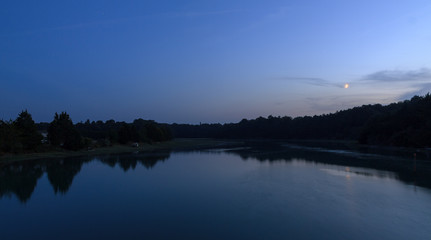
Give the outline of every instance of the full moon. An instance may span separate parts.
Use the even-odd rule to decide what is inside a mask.
[[[345,89],[349,88],[349,84],[347,82],[344,86]]]

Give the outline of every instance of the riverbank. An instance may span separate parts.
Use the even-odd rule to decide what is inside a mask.
[[[103,147],[87,150],[71,151],[60,149],[53,151],[49,151],[37,153],[17,154],[11,154],[0,156],[0,163],[5,163],[28,160],[88,156],[92,156],[110,154],[115,154],[135,152],[146,152],[162,150],[171,151],[188,151],[221,148],[227,148],[249,146],[264,146],[268,144],[272,145],[276,144],[280,145],[297,145],[303,147],[320,148],[336,150],[359,152],[370,154],[377,154],[391,156],[396,156],[409,159],[413,156],[418,160],[430,160],[431,154],[431,149],[422,149],[408,148],[390,147],[367,145],[361,145],[354,141],[318,140],[273,140],[251,139],[227,140],[200,138],[180,138],[169,141],[150,144],[146,143],[140,143],[138,148],[130,145],[115,145],[107,147]]]
[[[176,139],[169,141],[150,144],[144,143],[139,144],[139,147],[135,147],[128,145],[115,145],[107,147],[93,148],[95,149],[73,151],[61,150],[37,153],[17,154],[11,154],[0,156],[0,162],[14,162],[19,161],[40,159],[73,157],[84,156],[91,156],[105,154],[115,154],[133,152],[141,152],[161,150],[171,150],[175,151],[186,150],[195,150],[239,146],[243,145],[243,141],[227,140],[205,139],[197,139]]]

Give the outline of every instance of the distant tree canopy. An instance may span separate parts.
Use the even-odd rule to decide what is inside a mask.
[[[373,116],[364,127],[359,139],[360,143],[377,144],[411,147],[431,147],[431,96],[429,93],[424,96],[416,96],[409,100],[387,106],[385,110]]]
[[[260,139],[325,139],[356,140],[364,144],[377,144],[410,147],[431,147],[431,94],[423,96],[416,96],[408,100],[384,106],[379,104],[363,106],[328,114],[292,118],[288,116],[282,117],[261,117],[251,120],[244,119],[237,123],[221,124],[201,124],[197,125],[183,124],[160,124],[150,120],[136,119],[132,123],[118,122],[113,120],[92,122],[88,121],[74,124],[67,112],[55,113],[53,122],[35,124],[31,116],[26,110],[21,112],[15,121],[6,121],[0,120],[0,153],[36,152],[40,148],[42,136],[38,131],[48,131],[48,141],[52,146],[56,146],[71,150],[76,150],[87,146],[95,141],[100,145],[109,145],[115,143],[125,144],[133,142],[145,142],[149,143],[167,141],[174,137],[193,138]]]
[[[102,146],[110,145],[115,143],[126,144],[133,142],[144,142],[148,143],[172,140],[172,135],[169,126],[165,124],[160,124],[151,120],[135,119],[133,123],[117,122],[113,120],[92,122],[88,119],[85,123],[81,122],[75,125],[67,112],[55,113],[53,121],[49,123],[44,122],[36,124],[26,109],[20,113],[15,121],[6,121],[0,120],[0,154],[5,153],[12,153],[33,152],[41,150],[50,151],[50,146],[59,147],[69,150],[77,150],[86,147],[93,146],[96,140],[97,146],[104,145]],[[41,132],[47,132],[47,142],[44,146],[42,143],[43,138]]]
[[[198,125],[180,124],[173,124],[171,127],[175,137],[195,137],[200,138],[204,137],[223,138],[252,139],[262,138],[267,139],[357,139],[359,136],[365,123],[375,114],[382,110],[382,105],[366,105],[361,107],[356,107],[352,109],[336,112],[336,113],[310,117],[310,116],[292,118],[288,116],[282,117],[278,117],[268,116],[267,118],[261,117],[252,120],[242,119],[239,123],[219,124],[202,124]]]
[[[261,117],[251,120],[244,119],[237,123],[221,124],[202,124],[198,125],[182,124],[172,124],[171,127],[174,137],[207,138],[225,138],[248,139],[252,138],[275,139],[325,139],[348,140],[356,140],[364,144],[376,144],[411,147],[431,147],[431,96],[428,94],[422,97],[416,96],[409,100],[384,106],[379,104],[362,106],[329,114],[325,114],[311,117],[309,116],[292,118],[287,116],[283,117],[276,117],[270,116],[266,118]]]
[[[78,123],[76,126],[78,130],[82,135],[82,136],[98,140],[107,140],[112,143],[119,142],[117,143],[125,144],[131,142],[148,142],[146,143],[166,141],[173,139],[169,126],[165,124],[160,124],[150,120],[137,119],[132,122],[134,123],[116,122],[113,120],[109,120],[105,122],[99,121],[95,122],[91,122],[88,120],[84,123]]]

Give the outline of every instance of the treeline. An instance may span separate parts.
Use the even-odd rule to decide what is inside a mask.
[[[36,152],[42,150],[44,146],[59,147],[71,150],[75,150],[92,146],[108,146],[115,143],[125,144],[132,142],[157,142],[170,140],[174,137],[189,138],[259,139],[317,139],[356,140],[364,144],[375,144],[410,147],[431,147],[431,94],[423,96],[416,96],[408,100],[384,106],[379,104],[367,105],[337,112],[336,113],[292,118],[287,116],[283,117],[261,117],[251,120],[244,119],[237,123],[221,124],[202,124],[198,125],[182,124],[160,124],[150,120],[136,119],[132,123],[118,122],[113,120],[92,122],[88,121],[74,124],[67,113],[55,114],[54,119],[51,123],[43,123],[35,124],[30,114],[26,111],[21,112],[15,121],[0,121],[0,153]],[[47,132],[47,139],[43,145],[41,132]]]
[[[133,121],[133,123],[117,122],[113,120],[92,122],[88,120],[84,123],[73,124],[69,115],[65,112],[59,114],[55,113],[53,121],[49,123],[42,123],[36,124],[27,110],[21,112],[15,121],[6,121],[0,120],[0,154],[5,153],[22,153],[48,151],[58,148],[63,148],[69,150],[78,150],[83,148],[103,146],[108,146],[116,143],[125,144],[133,142],[144,142],[148,143],[166,141],[172,139],[172,135],[168,126],[156,123],[155,121],[139,119]],[[46,133],[45,140],[42,133]]]
[[[413,147],[431,147],[431,96],[429,93],[424,96],[415,96],[408,101],[401,102],[397,104],[392,104],[386,107],[385,111],[375,115],[368,121],[360,135],[359,142],[367,144],[378,144]]]
[[[97,140],[100,144],[119,143],[124,144],[130,142],[144,142],[149,143],[167,141],[172,139],[172,135],[169,126],[165,124],[159,124],[152,120],[135,119],[132,123],[116,122],[113,120],[109,120],[105,122],[101,121],[89,121],[77,123],[76,128],[81,135],[85,137]]]
[[[261,117],[251,120],[244,119],[238,123],[220,124],[202,124],[198,125],[182,124],[172,124],[171,128],[175,137],[208,138],[265,139],[323,139],[346,140],[356,140],[364,144],[376,144],[411,147],[431,147],[431,96],[428,94],[424,96],[416,96],[408,100],[384,106],[379,104],[362,106],[329,114],[291,118],[287,116],[283,117]]]

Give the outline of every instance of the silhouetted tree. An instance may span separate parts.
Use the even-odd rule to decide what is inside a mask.
[[[19,138],[19,135],[11,121],[0,121],[0,152],[7,153],[17,153],[22,152],[23,148],[23,146]]]
[[[59,116],[56,112],[53,120],[50,124],[48,130],[48,138],[51,144],[55,146],[60,146],[66,149],[72,150],[76,150],[82,147],[81,137],[79,133],[75,128],[72,121],[69,116],[66,112],[62,112]]]
[[[20,141],[25,151],[26,150],[36,150],[37,147],[41,145],[42,136],[37,130],[37,128],[34,121],[33,120],[31,115],[26,110],[21,112],[17,118],[13,123],[14,126],[16,130]]]

